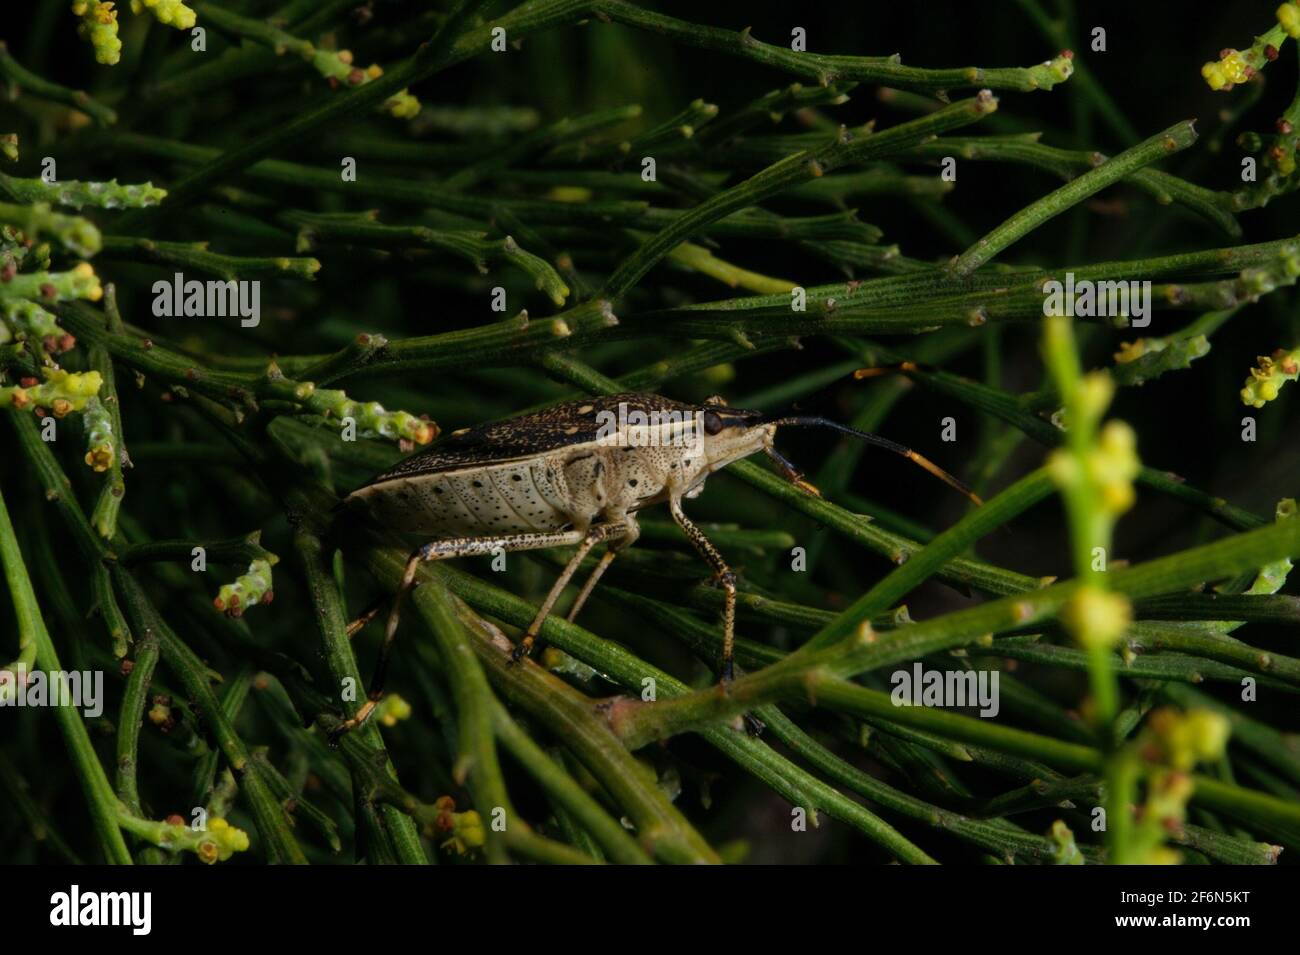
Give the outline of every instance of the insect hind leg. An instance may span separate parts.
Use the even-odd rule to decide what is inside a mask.
[[[516,551],[579,543],[585,536],[579,530],[482,537],[470,537],[431,541],[414,550],[408,558],[399,587],[393,597],[386,622],[384,638],[366,700],[353,715],[337,724],[328,735],[334,744],[340,736],[361,726],[369,719],[383,696],[386,677],[404,600],[415,585],[419,566],[428,561],[470,556],[490,555],[498,551]],[[378,615],[382,603],[369,609],[354,623],[362,626]],[[349,635],[355,632],[349,624]]]
[[[512,654],[512,660],[517,663],[531,653],[541,629],[558,598],[568,584],[591,549],[602,541],[627,537],[630,532],[629,522],[614,522],[593,525],[582,538],[577,550],[555,581],[521,641]],[[594,586],[600,575],[616,553],[612,548],[602,557],[602,561],[580,593],[576,604],[568,619],[571,620]]]
[[[400,586],[393,598],[386,623],[385,634],[377,664],[372,677],[366,700],[353,715],[336,725],[329,733],[330,743],[336,745],[340,736],[365,724],[372,714],[383,696],[390,656],[400,618],[402,600],[413,586],[418,567],[423,561],[437,558],[426,554],[430,545],[425,545],[412,553],[406,564]],[[353,623],[363,625],[368,613],[372,619],[377,615],[382,604],[376,604]],[[349,635],[353,632],[350,624]]]
[[[567,622],[573,622],[581,611],[597,584],[618,554],[634,544],[639,537],[640,531],[634,515],[626,515],[624,519],[628,527],[628,532],[622,537],[611,544],[589,576],[574,601],[566,617]]]
[[[355,618],[349,622],[346,628],[346,633],[349,639],[353,637],[363,629],[381,613],[389,600],[386,596],[380,595]]]

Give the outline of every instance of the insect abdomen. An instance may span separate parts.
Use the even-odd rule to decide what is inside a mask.
[[[561,470],[544,460],[532,460],[447,472],[439,472],[395,478],[357,490],[350,499],[364,503],[374,521],[399,531],[436,537],[496,535],[558,530],[571,520],[563,509],[565,492]]]

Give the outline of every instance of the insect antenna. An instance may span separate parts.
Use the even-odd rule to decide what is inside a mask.
[[[916,451],[886,438],[847,426],[827,418],[807,416],[787,416],[768,420],[763,423],[777,426],[812,427],[822,427],[852,436],[867,443],[893,452],[912,461],[978,505],[983,505],[982,499],[960,480]],[[769,455],[781,465],[787,476],[799,483],[802,479],[790,463],[774,452],[769,451]]]

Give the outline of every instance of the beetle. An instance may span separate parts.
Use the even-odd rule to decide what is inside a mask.
[[[576,597],[566,619],[574,619],[613,560],[639,538],[638,512],[663,502],[725,592],[720,680],[729,683],[733,675],[736,577],[718,550],[683,510],[682,501],[700,495],[710,474],[759,451],[772,459],[787,479],[812,494],[818,493],[774,447],[776,429],[787,426],[828,427],[907,457],[979,503],[979,499],[956,479],[910,448],[820,417],[777,415],[731,407],[715,396],[699,406],[645,393],[625,393],[561,403],[537,412],[460,431],[407,458],[350,493],[342,505],[380,527],[422,537],[427,541],[411,553],[389,613],[379,661],[367,702],[335,732],[344,732],[365,721],[378,703],[404,597],[413,585],[419,565],[425,561],[571,545],[578,547],[551,588],[513,654],[516,663],[528,656],[553,605],[596,544],[610,544]],[[377,609],[349,626],[352,634],[377,614]]]

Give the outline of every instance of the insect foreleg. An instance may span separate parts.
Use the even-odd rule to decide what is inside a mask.
[[[594,546],[602,541],[627,535],[629,528],[627,523],[600,523],[592,526],[582,539],[577,550],[556,580],[521,641],[514,650],[511,658],[517,662],[530,654],[541,628],[558,598],[570,581],[583,560]],[[590,593],[590,587],[585,587],[583,593]],[[581,594],[579,599],[586,599]]]
[[[679,496],[674,493],[669,498],[669,505],[674,520],[685,533],[696,550],[713,569],[716,580],[724,589],[725,596],[723,621],[724,627],[724,638],[720,674],[722,682],[730,682],[733,676],[734,632],[736,601],[736,578],[722,556],[704,534],[682,511]]]

